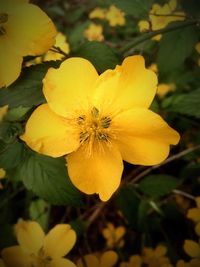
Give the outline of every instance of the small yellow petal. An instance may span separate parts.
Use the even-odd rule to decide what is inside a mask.
[[[164,256],[167,252],[167,248],[166,247],[162,245],[158,245],[155,250],[155,254],[159,257],[160,257]]]
[[[192,208],[188,210],[187,214],[187,218],[188,218],[194,221],[195,222],[200,222],[200,208]]]
[[[37,253],[38,250],[42,247],[44,238],[44,233],[42,229],[38,223],[33,221],[29,221],[19,220],[20,221],[16,224],[15,229],[17,237],[18,242],[20,246],[23,250],[24,251],[28,253]]]
[[[195,47],[196,51],[200,54],[200,42],[198,42]]]
[[[0,122],[1,122],[6,114],[8,109],[8,105],[4,105],[6,106],[0,107]]]
[[[0,179],[3,179],[5,177],[6,173],[6,171],[4,169],[0,168]]]
[[[140,32],[145,32],[149,30],[150,28],[150,23],[148,21],[142,20],[140,21],[139,21],[138,25]]]
[[[118,25],[121,26],[125,25],[125,16],[124,12],[123,12],[115,6],[113,5],[111,5],[106,13],[106,18],[108,21],[111,27],[112,25],[113,27]]]
[[[103,29],[102,26],[94,23],[92,23],[85,29],[84,33],[84,37],[90,41],[103,41],[104,39],[103,33]]]
[[[190,257],[195,258],[199,258],[200,256],[200,245],[196,242],[192,240],[185,240],[183,248],[184,248],[184,250]]]
[[[102,201],[107,201],[116,190],[119,186],[123,169],[123,164],[121,156],[118,150],[114,146],[110,147],[105,146],[100,150],[93,148],[91,155],[86,155],[84,148],[80,148],[75,152],[72,153],[67,156],[67,163],[69,176],[76,187],[83,192],[87,194],[92,194],[97,193]]]
[[[99,19],[104,19],[106,15],[106,9],[105,9],[98,7],[96,8],[89,13],[89,18],[92,19],[98,18]]]
[[[73,247],[76,241],[76,234],[74,230],[72,229],[70,225],[66,224],[58,224],[48,233],[44,240],[44,244],[43,247],[46,254],[53,258],[57,258],[65,256]]]

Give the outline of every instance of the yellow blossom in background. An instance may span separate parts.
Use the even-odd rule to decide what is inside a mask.
[[[105,239],[106,239],[107,247],[110,248],[114,248],[118,247],[119,248],[124,246],[124,242],[123,237],[125,234],[125,227],[122,226],[116,227],[111,223],[108,223],[106,228],[103,229],[102,233]]]
[[[4,169],[0,168],[0,180],[1,182],[1,179],[4,179],[6,175],[6,173]],[[0,181],[0,188],[1,189],[3,189],[3,187],[1,183]]]
[[[148,165],[158,164],[168,157],[170,144],[177,144],[180,138],[178,133],[174,130],[157,114],[149,110],[157,89],[157,78],[155,73],[145,68],[144,58],[140,56],[130,56],[125,59],[121,65],[117,65],[114,71],[110,69],[99,75],[92,64],[88,60],[81,58],[70,58],[64,61],[58,69],[50,68],[43,81],[43,90],[47,103],[40,105],[32,114],[27,122],[25,132],[21,137],[31,149],[40,153],[54,157],[59,157],[68,154],[66,157],[69,176],[74,185],[86,194],[98,193],[101,200],[107,201],[119,186],[123,170],[123,160],[133,164]]]
[[[84,33],[84,37],[90,41],[103,41],[104,39],[103,33],[103,29],[101,25],[93,23],[92,23],[85,29]]]
[[[104,9],[102,8],[98,7],[96,8],[89,13],[89,18],[92,19],[96,19],[94,18],[101,19],[105,19],[106,15],[106,9]]]
[[[141,256],[137,255],[132,255],[134,256],[131,256],[128,262],[124,262],[120,263],[120,267],[141,267],[142,265],[142,260]]]
[[[185,13],[183,12],[179,12],[175,11],[177,6],[177,1],[175,0],[170,0],[169,3],[167,3],[162,6],[158,4],[153,4],[152,8],[150,11],[149,17],[150,23],[147,21],[140,21],[138,25],[141,32],[145,31],[150,30],[150,29],[154,31],[162,29],[166,27],[170,22],[177,21],[181,21],[185,20]],[[161,37],[161,35],[157,35],[152,39],[159,41]],[[149,29],[148,27],[149,25]]]
[[[200,236],[200,197],[196,197],[196,203],[197,207],[189,209],[187,213],[187,218],[191,219],[195,224],[196,222],[195,230],[198,236]]]
[[[156,73],[158,73],[158,69],[157,64],[153,63],[147,68],[155,72]]]
[[[167,93],[175,91],[176,87],[175,84],[169,84],[161,83],[160,85],[159,83],[157,90],[157,94],[159,98],[163,98]]]
[[[3,249],[2,254],[3,259],[7,267],[26,267],[30,266],[39,267],[75,267],[76,265],[69,260],[63,257],[71,250],[74,245],[76,240],[76,236],[75,231],[71,229],[70,225],[66,224],[58,224],[45,236],[44,232],[38,223],[33,221],[28,221],[20,220],[15,227],[16,231],[17,241],[18,239],[19,246],[10,247]]]
[[[199,267],[200,265],[200,260],[198,259],[193,259],[188,262],[182,261],[184,260],[179,260],[176,265],[176,267]]]
[[[56,30],[53,23],[50,19],[40,8],[35,5],[28,3],[28,0],[19,1],[13,0],[1,0],[0,5],[0,56],[1,54],[0,63],[0,87],[8,86],[12,83],[19,77],[21,71],[23,56],[34,55],[32,56],[44,54],[55,42]]]
[[[77,267],[83,267],[87,266],[88,267],[111,267],[115,265],[118,259],[118,254],[113,251],[107,251],[100,255],[91,254],[85,255],[83,259],[79,259],[77,263]]]
[[[150,30],[150,23],[148,21],[142,20],[138,22],[139,31],[142,32],[146,32]]]
[[[167,248],[166,247],[162,245],[158,245],[155,249],[149,248],[145,248],[143,249],[143,253],[142,258],[144,263],[148,265],[148,267],[173,267],[170,262],[170,259],[166,256],[167,250]]]
[[[184,248],[184,250],[188,256],[189,255],[192,258],[199,259],[200,261],[200,243],[192,240],[185,240],[183,248]]]
[[[108,21],[110,26],[114,26],[113,27],[118,25],[121,26],[125,25],[125,13],[123,12],[115,6],[113,5],[111,5],[106,13],[106,18]]]

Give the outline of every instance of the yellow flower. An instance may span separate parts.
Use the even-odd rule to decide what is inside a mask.
[[[150,30],[150,23],[148,21],[142,20],[138,22],[139,31],[142,32],[146,32]]]
[[[56,34],[55,28],[52,22],[48,16],[38,7],[32,4],[28,4],[28,0],[1,0],[0,5],[0,53],[1,57],[0,62],[0,88],[4,86],[8,86],[16,80],[20,74],[23,56],[34,55],[40,55],[46,52],[55,42],[54,38]]]
[[[145,248],[143,249],[143,253],[142,258],[144,263],[148,264],[149,267],[172,267],[172,264],[171,266],[170,262],[169,258],[166,257],[167,249],[166,247],[162,245],[158,245],[155,249],[149,248]]]
[[[158,115],[148,109],[156,93],[157,78],[155,73],[145,68],[144,58],[140,56],[130,56],[125,59],[120,67],[118,64],[114,70],[107,70],[99,76],[92,64],[84,58],[71,58],[64,61],[58,69],[50,68],[43,81],[44,85],[43,90],[47,103],[40,106],[33,112],[26,125],[25,134],[21,137],[34,151],[54,157],[59,157],[68,154],[66,157],[69,175],[74,185],[87,194],[97,193],[103,201],[107,201],[119,186],[123,169],[123,160],[133,164],[152,165],[160,163],[169,155],[169,144],[177,144],[180,135],[174,130]]]
[[[185,19],[185,15],[184,12],[175,12],[175,10],[177,6],[177,1],[175,0],[170,0],[169,3],[164,4],[166,5],[160,6],[159,4],[155,4],[153,5],[149,15],[150,24],[149,22],[146,22],[146,24],[144,24],[144,22],[145,21],[139,22],[139,29],[142,31],[151,29],[155,31],[155,30],[159,30],[166,27],[170,22],[177,21],[182,21]],[[155,40],[160,40],[161,36],[162,35],[158,35],[152,38]],[[149,28],[148,29],[147,23],[149,24]],[[144,25],[145,25],[145,28],[144,29]]]
[[[159,98],[163,98],[168,92],[173,92],[175,90],[176,86],[173,84],[169,84],[161,83],[160,85],[159,83],[157,90],[157,96],[158,94]]]
[[[115,6],[113,5],[111,5],[106,13],[106,18],[108,21],[110,26],[114,26],[113,27],[118,25],[121,26],[125,25],[125,16],[124,12],[123,12]]]
[[[106,15],[106,9],[104,9],[102,8],[98,7],[96,8],[89,13],[89,18],[92,19],[96,19],[94,18],[101,19],[105,19]]]
[[[129,262],[122,262],[120,265],[120,267],[141,267],[142,265],[142,260],[141,256],[137,255],[134,255],[130,257]]]
[[[84,33],[84,37],[86,38],[90,41],[103,41],[104,39],[103,33],[103,29],[102,26],[94,23],[92,23],[85,29]]]
[[[176,265],[176,267],[199,267],[200,265],[200,260],[196,259],[192,259],[192,260],[188,262],[182,261],[184,260],[179,260]]]
[[[187,218],[191,219],[195,224],[196,222],[195,230],[198,236],[200,236],[200,197],[196,197],[196,203],[197,207],[196,208],[192,208],[188,210],[187,214]]]
[[[74,245],[76,240],[76,236],[75,231],[71,229],[70,225],[66,224],[59,224],[54,227],[46,236],[38,223],[33,221],[26,221],[20,220],[16,226],[16,233],[19,246],[15,246],[6,248],[2,251],[2,256],[5,263],[7,267],[25,267],[29,266],[40,267],[75,267],[75,264],[70,261],[70,260],[63,258],[72,248]]]
[[[197,241],[189,240],[185,240],[183,248],[184,248],[184,250],[187,254],[188,255],[192,258],[198,258],[200,261],[200,243],[195,242]]]
[[[77,267],[86,267],[84,266],[91,267],[111,267],[115,265],[118,259],[118,255],[113,251],[107,251],[101,255],[97,255],[97,256],[93,254],[89,254],[85,256],[84,257],[83,259],[79,259],[77,263]],[[83,263],[85,262],[86,264]]]
[[[102,232],[103,235],[106,240],[107,244],[108,247],[110,248],[119,247],[117,248],[123,247],[124,244],[124,240],[122,239],[125,234],[125,228],[122,226],[116,227],[116,229],[112,223],[108,223],[107,226],[107,228],[104,228]]]
[[[0,168],[0,180],[5,178],[6,173],[4,169]],[[3,186],[0,181],[0,189],[3,189]]]

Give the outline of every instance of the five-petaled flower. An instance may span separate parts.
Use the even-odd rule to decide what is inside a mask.
[[[1,57],[0,62],[0,88],[9,85],[15,81],[18,77],[20,75],[23,57],[25,56],[32,55],[34,56],[44,54],[54,44],[55,40],[56,30],[53,23],[50,19],[40,8],[35,5],[28,3],[28,0],[0,0],[0,53]]]
[[[33,221],[26,221],[20,220],[16,226],[16,233],[19,246],[15,246],[6,248],[2,251],[2,256],[5,263],[7,267],[28,267],[26,266],[35,267],[75,267],[75,264],[69,260],[63,257],[71,250],[74,245],[76,240],[76,236],[75,231],[71,229],[70,225],[66,224],[58,224],[45,236],[44,232],[38,223]]]
[[[64,61],[58,69],[50,68],[43,81],[44,85],[43,90],[47,103],[40,106],[33,112],[26,125],[25,134],[21,137],[34,151],[54,157],[66,156],[69,176],[76,187],[88,194],[98,193],[102,201],[107,201],[119,186],[123,169],[123,160],[133,164],[148,165],[158,164],[169,155],[169,144],[177,144],[179,140],[179,134],[174,130],[158,115],[148,109],[156,93],[157,83],[157,78],[155,73],[145,68],[143,56],[130,56],[125,59],[120,67],[118,64],[114,70],[108,70],[99,75],[91,63],[84,58],[71,58]]]
[[[86,267],[84,266],[91,267],[111,267],[115,265],[118,259],[118,256],[116,252],[109,250],[111,251],[107,251],[102,254],[96,254],[98,255],[92,254],[90,254],[86,255],[82,258],[78,260],[77,265],[79,267]]]

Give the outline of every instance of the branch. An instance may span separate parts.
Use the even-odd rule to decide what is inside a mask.
[[[140,173],[133,179],[127,184],[134,184],[139,180],[148,174],[152,171],[161,167],[162,166],[180,158],[196,150],[200,149],[200,145],[197,146],[192,148],[190,148],[186,149],[177,154],[170,157],[164,161],[160,164],[152,166],[153,167],[148,168],[142,172]]]
[[[141,35],[142,36],[136,37],[136,38],[125,45],[120,49],[120,52],[123,53],[127,52],[130,49],[138,45],[139,44],[144,42],[159,34],[162,34],[174,31],[179,29],[196,25],[196,27],[199,23],[199,20],[195,19],[197,20],[190,20],[178,23],[180,24],[178,25],[169,25],[168,27],[158,30],[151,32],[146,33]]]

